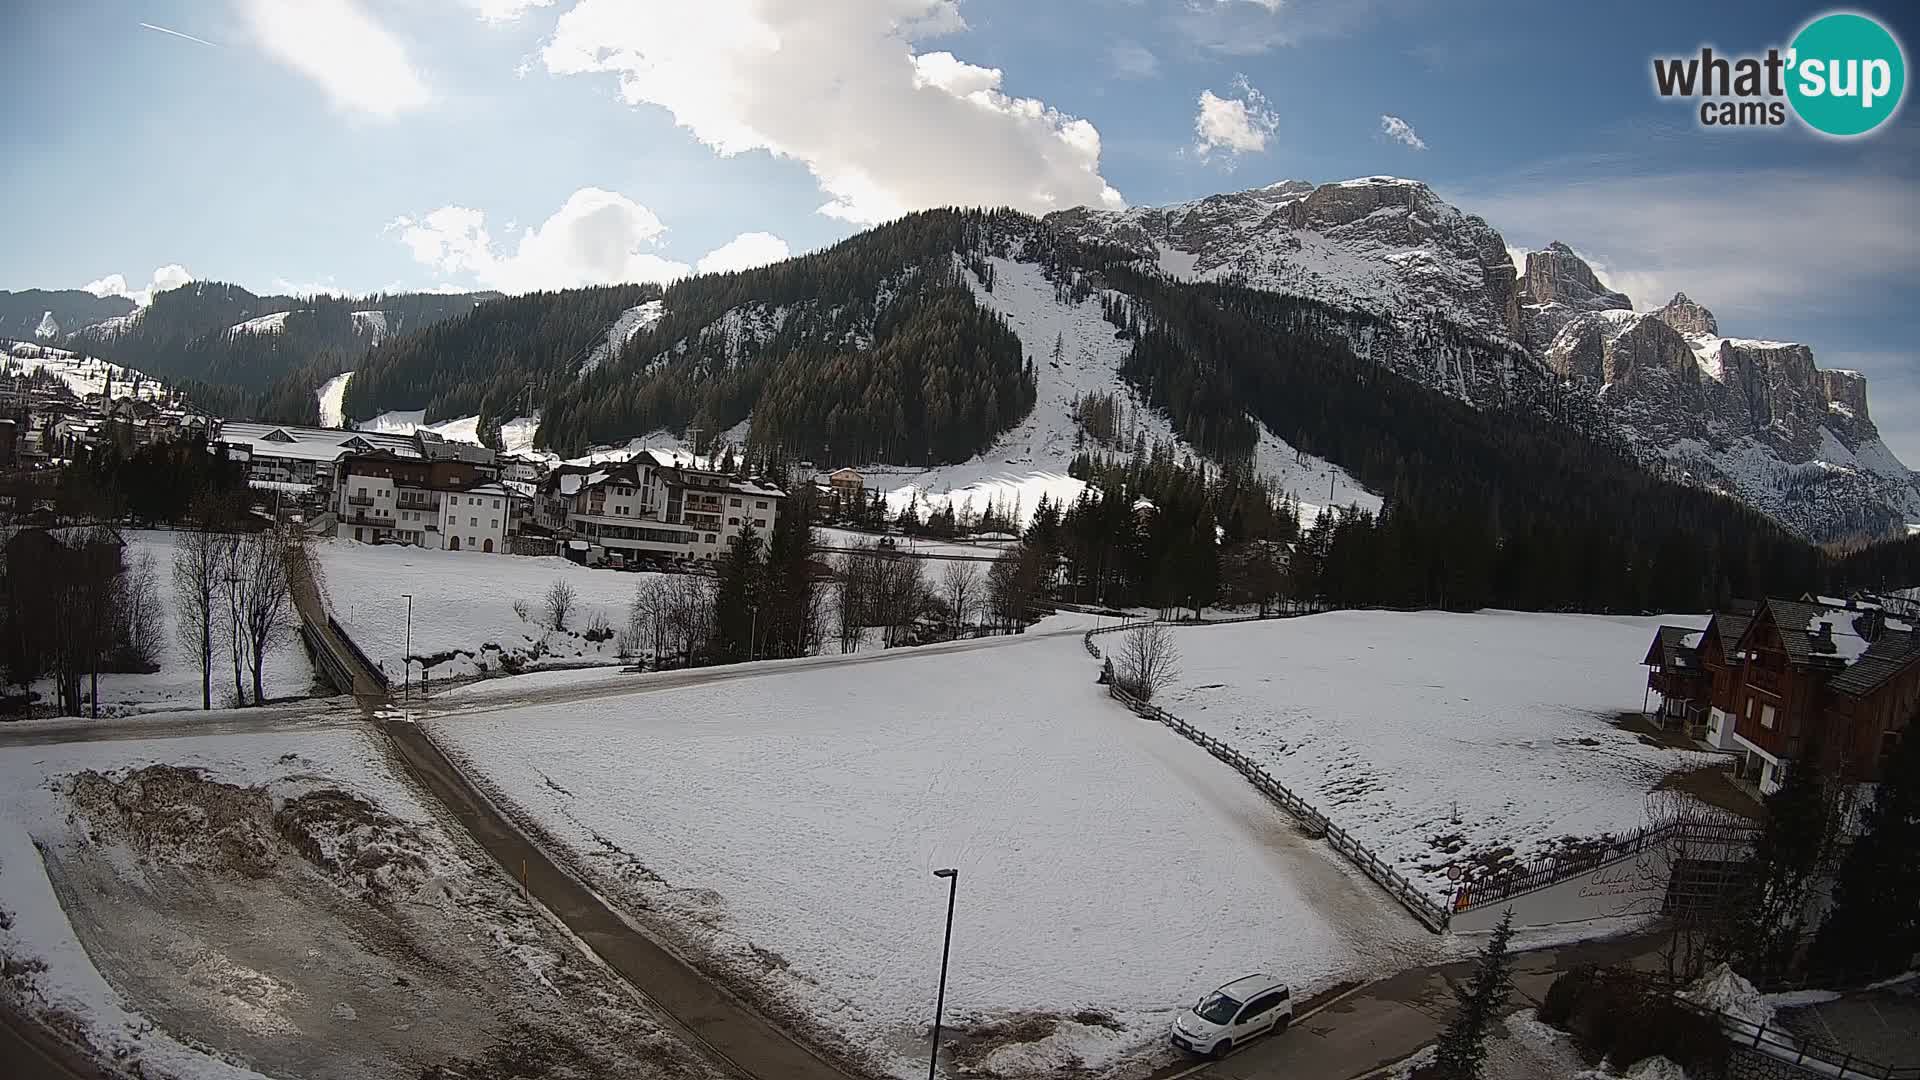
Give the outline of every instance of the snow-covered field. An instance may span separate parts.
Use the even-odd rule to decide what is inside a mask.
[[[1522,860],[1548,853],[1561,838],[1628,832],[1645,825],[1645,796],[1668,772],[1717,760],[1711,755],[1653,747],[1609,723],[1620,713],[1640,710],[1646,683],[1640,662],[1658,624],[1704,625],[1705,617],[1617,617],[1489,612],[1337,612],[1296,619],[1175,630],[1181,677],[1155,703],[1249,756],[1437,899],[1449,896],[1448,863],[1509,845]]]
[[[542,558],[434,550],[333,540],[314,545],[326,573],[330,612],[356,643],[397,685],[402,680],[407,641],[407,594],[412,594],[412,633],[413,679],[421,678],[420,659],[431,661],[428,671],[433,680],[502,670],[502,661],[531,668],[555,663],[616,662],[616,640],[589,641],[585,636],[598,615],[615,631],[624,627],[635,590],[648,574],[586,568],[557,557]],[[556,581],[566,581],[576,592],[576,608],[562,631],[547,626],[545,597]],[[516,600],[527,607],[526,619],[514,610]]]
[[[959,868],[947,1018],[982,1066],[1014,1076],[1050,1075],[1055,1068],[1159,1060],[1165,1022],[1200,992],[1255,968],[1284,973],[1304,994],[1348,978],[1419,963],[1440,946],[1393,902],[1202,751],[1121,709],[1101,692],[1077,635],[846,662],[791,661],[785,671],[593,700],[441,715],[428,730],[507,806],[567,848],[596,887],[733,984],[897,1076],[924,1069],[924,1031],[932,1011],[947,896],[933,869]],[[1058,1023],[1039,1041],[997,1044],[980,1025],[1030,1013]]]
[[[412,1080],[423,1075],[505,1075],[507,1058],[540,1071],[513,1074],[708,1078],[713,1074],[519,896],[518,889],[459,834],[448,834],[387,768],[378,736],[360,725],[282,733],[0,748],[0,969],[0,995],[78,1035],[127,1074],[199,1080],[324,1077]]]
[[[176,536],[175,532],[130,530],[123,534],[128,547],[123,558],[131,569],[144,553],[154,557],[160,607],[166,624],[158,672],[144,674],[130,673],[100,675],[100,714],[110,716],[200,707],[202,699],[201,672],[197,661],[187,651],[176,632],[177,610],[172,589],[172,570]],[[263,686],[269,699],[303,696],[316,692],[314,672],[302,645],[293,639],[270,654],[263,671]],[[212,690],[215,709],[231,705],[234,697],[231,653],[222,647],[214,662]],[[35,684],[44,702],[56,700],[51,678]],[[251,672],[243,670],[243,681],[251,694]]]
[[[923,558],[965,558],[992,559],[1017,546],[1016,540],[946,541],[924,537],[908,537],[894,534],[889,536],[899,552]],[[847,548],[861,543],[874,544],[882,538],[878,535],[856,530],[831,527],[816,529],[822,546],[829,548]]]

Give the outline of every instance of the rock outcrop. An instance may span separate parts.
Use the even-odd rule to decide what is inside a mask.
[[[1483,405],[1536,399],[1557,382],[1582,395],[1647,464],[1728,491],[1815,539],[1892,532],[1904,521],[1920,522],[1920,485],[1882,443],[1868,413],[1865,380],[1857,372],[1820,370],[1805,344],[1724,337],[1713,312],[1679,292],[1655,312],[1634,312],[1629,296],[1608,288],[1572,247],[1559,241],[1530,254],[1517,275],[1503,237],[1485,221],[1448,204],[1423,183],[1389,176],[1317,185],[1295,180],[1168,207],[1117,211],[1078,209],[1048,215],[1048,224],[1071,235],[1123,248],[1177,279],[1228,281],[1368,313],[1344,328],[1357,353],[1449,394]]]
[[[1111,211],[1080,208],[1048,215],[1049,225],[1078,237],[1128,249],[1177,278],[1232,281],[1408,321],[1441,321],[1491,338],[1514,342],[1519,324],[1516,274],[1502,237],[1482,219],[1459,211],[1419,181],[1380,176],[1320,185],[1295,180],[1166,207]]]

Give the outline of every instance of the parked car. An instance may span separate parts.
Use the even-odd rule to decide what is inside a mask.
[[[1284,1028],[1292,1020],[1292,1005],[1289,988],[1283,981],[1261,974],[1253,974],[1235,980],[1200,998],[1194,1005],[1177,1016],[1171,1025],[1171,1042],[1179,1048],[1202,1055],[1222,1056],[1260,1034]]]

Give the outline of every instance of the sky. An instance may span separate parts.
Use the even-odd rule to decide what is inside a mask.
[[[143,296],[188,279],[235,281],[259,292],[490,288],[513,292],[747,267],[823,246],[903,212],[940,205],[1010,205],[1035,212],[1077,205],[1157,205],[1294,178],[1319,182],[1381,173],[1415,178],[1497,227],[1517,252],[1564,240],[1644,309],[1682,290],[1717,313],[1724,334],[1808,342],[1821,365],[1865,371],[1873,416],[1896,453],[1920,465],[1920,368],[1913,301],[1920,296],[1920,110],[1906,108],[1868,137],[1834,141],[1799,127],[1703,130],[1689,105],[1654,95],[1651,57],[1780,47],[1825,6],[1758,2],[1567,5],[1466,0],[624,0],[67,0],[3,5],[0,93],[9,102],[0,200],[8,209],[0,288],[81,288]],[[1912,50],[1920,20],[1906,4],[1853,6],[1882,20]]]

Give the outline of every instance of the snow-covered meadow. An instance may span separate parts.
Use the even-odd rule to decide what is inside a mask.
[[[1455,860],[1509,846],[1521,860],[1548,853],[1561,839],[1629,832],[1646,824],[1645,796],[1670,772],[1717,760],[1712,755],[1656,747],[1611,724],[1620,713],[1640,710],[1647,679],[1640,662],[1658,624],[1690,621],[1687,616],[1625,617],[1489,612],[1337,612],[1289,620],[1177,629],[1180,677],[1155,703],[1241,751],[1439,900],[1451,893],[1446,867]]]
[[[924,1067],[924,1030],[932,1011],[947,893],[934,868],[960,870],[947,1010],[963,1041],[983,1023],[1035,1013],[1058,1023],[1039,1041],[977,1046],[984,1067],[1020,1077],[1159,1054],[1166,1021],[1200,992],[1257,968],[1284,973],[1301,992],[1419,962],[1440,945],[1391,900],[1202,751],[1123,710],[1103,693],[1076,634],[1007,643],[1005,639],[842,663],[792,660],[784,670],[594,700],[440,715],[428,731],[506,806],[568,849],[595,887],[770,1007],[901,1076]]]
[[[99,711],[102,717],[200,707],[202,700],[201,672],[197,660],[189,653],[177,634],[178,612],[172,585],[172,569],[177,534],[169,531],[128,530],[122,534],[127,546],[123,558],[131,570],[144,554],[153,556],[159,606],[165,625],[160,641],[159,671],[151,673],[110,673],[99,676]],[[263,685],[268,698],[301,697],[316,692],[314,671],[301,643],[294,636],[269,655],[263,671]],[[231,653],[223,646],[214,660],[212,685],[213,703],[217,709],[234,703]],[[50,677],[34,685],[45,702],[57,700]],[[243,680],[251,693],[251,672],[243,672]],[[83,694],[90,688],[83,682]]]
[[[612,663],[618,661],[616,637],[587,638],[597,618],[613,631],[624,628],[635,589],[648,574],[587,568],[558,557],[531,557],[449,551],[333,540],[314,544],[326,577],[330,612],[361,650],[398,685],[406,665],[408,634],[408,594],[412,595],[411,646],[414,679],[419,680],[424,659],[432,680],[501,671],[503,658],[510,666],[531,668],[558,663]],[[545,596],[561,580],[575,591],[575,607],[563,631],[548,625]],[[515,603],[525,605],[525,618],[516,611]]]

